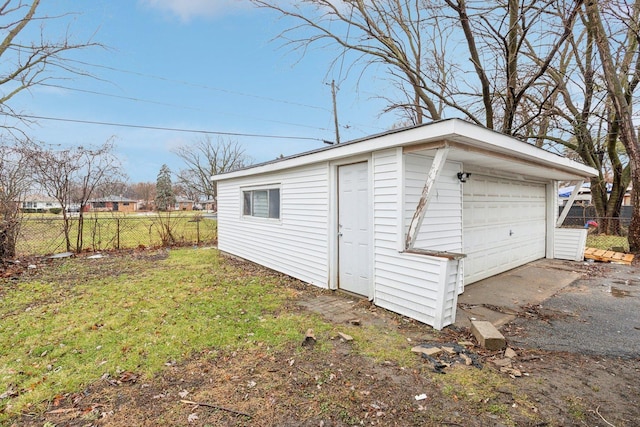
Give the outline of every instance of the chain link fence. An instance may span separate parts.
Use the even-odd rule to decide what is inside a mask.
[[[611,250],[618,252],[629,252],[628,235],[628,230],[631,219],[631,212],[630,207],[624,206],[619,217],[612,217],[598,218],[594,206],[572,206],[562,225],[565,228],[588,228],[588,233],[586,245],[592,248]]]
[[[77,216],[69,219],[69,238],[71,245],[71,251],[76,251],[79,245],[84,250],[95,251],[144,247],[161,247],[159,246],[213,244],[217,243],[217,222],[214,215],[191,215],[171,213],[154,213],[148,215],[128,216],[85,215],[83,219],[83,229],[81,241],[78,237],[78,223],[81,219]],[[21,221],[16,248],[16,256],[47,255],[66,251],[65,222],[61,217],[53,217],[25,215]]]

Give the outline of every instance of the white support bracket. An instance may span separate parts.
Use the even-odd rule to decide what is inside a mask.
[[[416,240],[423,221],[431,197],[435,188],[437,180],[445,164],[450,147],[446,146],[437,150],[432,164],[427,176],[420,200],[419,200],[408,230],[405,241],[405,250],[412,250]]]
[[[581,188],[584,183],[584,179],[576,182],[573,190],[569,198],[564,206],[562,211],[558,218],[556,224],[556,228],[560,228],[562,224],[567,216]]]

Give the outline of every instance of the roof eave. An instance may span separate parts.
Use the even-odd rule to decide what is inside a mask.
[[[318,162],[331,161],[363,154],[374,151],[398,147],[404,147],[436,141],[447,140],[456,142],[460,144],[511,155],[523,159],[530,159],[579,177],[589,178],[598,174],[597,170],[553,153],[543,150],[532,145],[495,131],[458,119],[449,119],[418,126],[396,130],[292,156],[211,177],[215,181],[220,181],[259,174],[270,173]]]

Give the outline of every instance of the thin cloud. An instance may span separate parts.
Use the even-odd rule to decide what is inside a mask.
[[[140,0],[140,4],[147,8],[154,9],[176,16],[184,23],[196,18],[212,18],[228,14],[232,12],[252,7],[248,0]]]

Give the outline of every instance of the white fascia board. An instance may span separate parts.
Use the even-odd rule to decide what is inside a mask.
[[[525,159],[535,159],[540,163],[546,164],[575,174],[584,177],[598,176],[598,171],[591,167],[577,162],[570,159],[547,151],[525,142],[493,130],[472,124],[455,118],[455,127],[454,134],[449,137],[452,141],[460,142],[469,145]]]
[[[545,164],[572,173],[579,177],[589,177],[598,175],[596,170],[571,160],[538,148],[532,145],[514,138],[459,119],[449,119],[424,125],[389,132],[320,149],[278,160],[261,164],[236,171],[213,176],[212,181],[219,181],[247,176],[274,172],[319,162],[337,160],[375,151],[396,147],[401,147],[435,141],[446,140],[454,141],[462,144],[512,156],[516,158],[526,159],[535,159],[537,163]]]
[[[442,139],[442,135],[451,133],[453,129],[453,121],[442,121],[423,126],[390,132],[362,139],[351,141],[296,155],[280,160],[257,165],[249,168],[214,176],[211,180],[218,181],[252,175],[273,172],[323,161],[332,161],[384,149]]]

